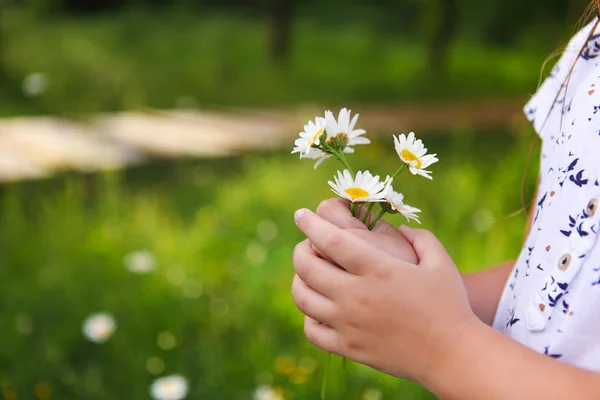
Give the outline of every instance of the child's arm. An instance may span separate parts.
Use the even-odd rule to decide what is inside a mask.
[[[484,399],[488,400],[523,399],[564,399],[591,400],[600,398],[600,374],[573,366],[536,352],[503,335],[488,326],[473,326],[465,331],[464,339],[450,349],[442,362],[423,377],[421,383],[441,399],[473,400]]]
[[[305,315],[305,333],[310,342],[325,350],[373,367],[389,374],[417,381],[443,399],[487,399],[491,400],[552,398],[597,399],[600,392],[600,375],[568,365],[530,350],[482,323],[471,310],[463,282],[453,262],[439,241],[429,231],[402,228],[403,233],[416,252],[419,261],[416,265],[398,258],[346,230],[337,227],[307,210],[301,210],[295,214],[296,222],[308,239],[297,246],[294,252],[294,266],[296,270],[292,291],[296,305]],[[327,254],[335,264],[318,257],[312,246]]]
[[[509,275],[513,268],[515,263],[513,260],[482,271],[474,273],[465,273],[461,274],[471,307],[475,315],[483,322],[491,326],[493,322],[500,299]]]

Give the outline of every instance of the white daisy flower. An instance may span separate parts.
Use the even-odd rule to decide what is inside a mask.
[[[108,340],[114,332],[116,328],[116,324],[113,316],[108,313],[98,313],[89,316],[83,323],[83,334],[91,341],[97,343],[102,343]]]
[[[156,260],[154,255],[149,251],[145,250],[141,250],[132,252],[126,255],[123,260],[126,267],[130,272],[138,274],[143,274],[151,272],[155,268]]]
[[[255,390],[253,398],[255,400],[284,400],[282,389],[275,389],[267,385],[262,385]]]
[[[414,175],[418,174],[429,179],[433,178],[428,174],[432,173],[423,169],[438,161],[435,154],[426,155],[427,151],[421,140],[415,140],[415,136],[414,132],[410,132],[407,138],[403,133],[397,137],[394,135],[395,149],[403,163],[408,166],[410,172]]]
[[[314,122],[310,120],[307,125],[304,126],[304,131],[299,133],[300,137],[294,143],[296,147],[292,150],[292,154],[297,153],[301,153],[301,156],[309,154],[310,150],[315,146],[319,146],[321,143],[320,139],[325,132],[326,124],[325,118],[317,117]]]
[[[389,176],[381,183],[379,176],[374,176],[368,171],[363,172],[359,171],[354,179],[347,169],[342,172],[338,171],[338,175],[335,178],[335,183],[330,181],[328,182],[333,191],[338,195],[353,202],[383,202],[387,188],[391,185],[392,180]]]
[[[33,73],[26,76],[22,83],[22,90],[25,95],[29,97],[35,97],[41,95],[45,93],[47,89],[48,83],[47,75],[43,73],[37,72],[39,73]]]
[[[152,397],[157,400],[179,400],[186,397],[188,390],[188,384],[186,379],[180,375],[173,375],[157,379],[152,383],[150,391]]]
[[[385,194],[385,200],[389,209],[388,212],[393,213],[391,214],[399,213],[408,219],[407,220],[413,219],[420,224],[419,216],[415,214],[421,212],[421,210],[408,205],[404,204],[403,199],[403,194],[394,191],[392,187],[390,186]]]
[[[327,138],[327,143],[333,147],[347,153],[355,152],[352,146],[360,144],[369,144],[370,140],[362,136],[367,132],[363,129],[354,129],[358,118],[359,114],[354,115],[354,117],[350,120],[351,110],[344,108],[340,111],[337,121],[329,109],[325,114]]]

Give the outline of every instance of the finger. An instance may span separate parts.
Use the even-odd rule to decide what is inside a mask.
[[[348,231],[360,238],[370,242],[377,248],[395,257],[417,266],[419,261],[412,246],[402,234],[401,232],[394,228],[393,228],[388,232],[376,232],[352,229]]]
[[[340,198],[332,198],[321,202],[317,208],[316,213],[322,218],[343,229],[357,229],[368,230],[368,227],[363,222],[369,205],[364,205],[359,208],[360,212],[358,217],[354,217],[350,210],[350,203],[348,200]],[[381,218],[376,224],[372,231],[385,233],[391,230],[396,230],[396,228]],[[377,214],[375,211],[371,211],[369,221],[374,220]]]
[[[378,232],[386,234],[397,230],[397,228],[392,225],[388,222],[383,219],[380,219],[376,224],[372,230],[374,232]],[[375,215],[372,215],[370,219],[371,220],[375,219]]]
[[[352,276],[337,266],[321,258],[315,253],[309,240],[304,240],[295,247],[293,255],[293,264],[297,274],[306,284],[319,293],[333,300],[343,289],[347,285],[348,279]]]
[[[419,260],[419,265],[426,265],[430,266],[443,265],[449,261],[452,262],[451,258],[441,242],[437,239],[433,233],[425,229],[417,229],[406,226],[401,226],[399,230],[413,247]]]
[[[350,210],[350,201],[340,198],[332,198],[321,202],[317,208],[316,212],[320,217],[338,227],[344,229],[352,228],[359,229],[369,229],[361,221],[353,216]]]
[[[380,263],[389,262],[392,257],[378,250],[373,246],[365,241],[360,239],[351,233],[341,229],[319,217],[314,213],[307,209],[300,209],[295,214],[295,221],[299,228],[313,244],[327,255],[334,261],[347,271],[355,275],[363,275],[371,269],[378,267]]]
[[[312,250],[313,250],[318,257],[324,260],[326,260],[332,263],[334,263],[334,261],[332,260],[325,254],[319,249],[311,243],[310,245]]]
[[[297,307],[304,314],[329,326],[332,326],[335,313],[335,304],[329,299],[323,296],[309,287],[298,275],[295,274],[292,285],[292,296]]]
[[[338,354],[338,343],[337,334],[335,330],[307,316],[304,321],[304,332],[309,342],[319,348],[328,352]]]

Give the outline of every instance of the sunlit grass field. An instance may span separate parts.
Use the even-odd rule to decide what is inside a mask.
[[[150,383],[157,377],[176,373],[187,377],[190,387],[189,399],[251,399],[256,388],[265,385],[281,390],[285,399],[318,399],[325,355],[308,345],[302,333],[302,315],[295,309],[289,292],[293,271],[291,263],[292,247],[303,238],[293,223],[292,214],[299,207],[315,208],[321,200],[333,195],[326,184],[339,166],[331,159],[315,171],[311,163],[283,152],[255,153],[223,160],[185,160],[158,163],[126,171],[89,175],[67,175],[46,181],[11,184],[0,187],[0,381],[3,399],[148,399]],[[442,160],[433,166],[434,181],[403,174],[397,186],[408,204],[421,208],[423,226],[437,233],[462,271],[472,271],[518,256],[526,216],[508,216],[521,208],[520,194],[521,178],[534,134],[475,133],[464,131],[424,136],[425,145]],[[428,399],[433,397],[417,385],[393,379],[352,363],[344,373],[339,360],[334,360],[328,399]],[[392,173],[399,164],[390,138],[361,148],[349,160],[357,168],[368,168],[381,174]],[[89,342],[82,333],[82,323],[89,314],[104,311],[113,314],[118,325],[114,335],[101,345]],[[135,274],[125,269],[124,258],[131,252],[146,250],[156,258],[155,269],[146,274]],[[536,170],[534,161],[525,186],[526,198],[530,198]],[[403,221],[397,217],[389,220],[397,224]]]

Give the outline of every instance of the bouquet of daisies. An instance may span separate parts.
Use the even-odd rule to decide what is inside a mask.
[[[344,165],[344,171],[338,171],[333,181],[328,182],[333,191],[337,195],[350,201],[350,208],[354,217],[361,218],[364,224],[371,230],[386,213],[403,215],[408,221],[412,219],[420,223],[417,213],[421,211],[404,203],[404,195],[394,190],[392,183],[405,167],[414,175],[419,175],[432,180],[431,172],[425,169],[437,161],[436,154],[428,154],[421,140],[416,140],[414,132],[394,136],[395,149],[401,161],[399,168],[391,175],[387,175],[384,180],[367,170],[354,172],[346,158],[346,154],[354,153],[354,145],[369,144],[370,140],[363,136],[367,132],[363,129],[355,129],[359,114],[351,118],[351,111],[345,108],[340,111],[337,120],[331,111],[326,111],[325,115],[307,123],[296,141],[292,154],[299,153],[300,157],[316,160],[315,169],[328,158],[335,157]],[[329,355],[322,387],[321,399],[324,398],[331,355]],[[380,206],[380,212],[374,217],[372,211],[377,202]]]
[[[295,144],[292,154],[299,153],[301,158],[316,160],[315,169],[328,158],[335,157],[342,163],[345,169],[337,172],[334,181],[328,182],[332,189],[337,195],[350,201],[350,208],[355,217],[362,216],[362,208],[366,208],[362,221],[372,230],[376,224],[386,213],[393,214],[399,213],[407,218],[420,222],[417,215],[421,210],[405,204],[403,195],[395,190],[392,185],[394,180],[402,171],[406,167],[414,175],[419,175],[432,180],[431,172],[425,169],[437,161],[436,154],[428,154],[421,140],[417,140],[413,131],[407,136],[403,134],[394,137],[395,149],[401,161],[399,168],[391,175],[382,180],[379,175],[374,175],[369,171],[360,171],[354,172],[347,160],[345,154],[354,153],[354,145],[369,144],[370,140],[365,137],[366,131],[362,129],[355,129],[359,114],[351,118],[351,111],[345,108],[340,111],[337,120],[331,111],[325,111],[325,117],[318,117],[313,121],[308,121]],[[372,210],[376,203],[380,204],[380,212],[372,219]]]

